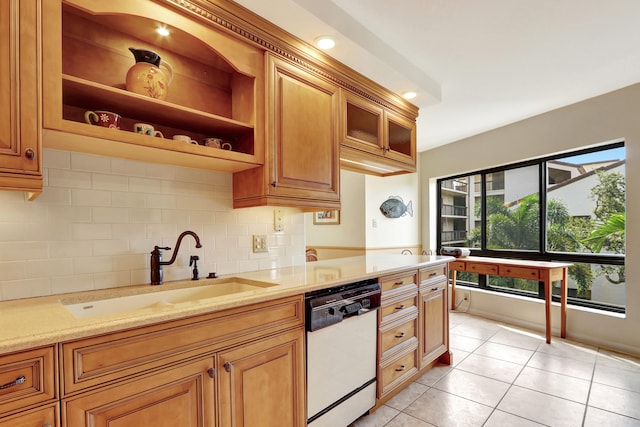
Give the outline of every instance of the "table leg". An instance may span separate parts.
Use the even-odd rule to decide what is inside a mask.
[[[457,273],[457,270],[452,269],[451,272],[451,278],[452,276],[451,285],[451,310],[455,310],[455,289]]]
[[[545,309],[546,336],[546,342],[549,344],[551,341],[551,300],[552,302],[551,294],[552,290],[551,285],[551,275],[549,270],[545,270],[543,279],[544,287]]]
[[[568,275],[568,268],[564,267],[562,269],[562,273],[561,290],[560,288],[561,296],[561,338],[566,338],[566,327],[567,309]]]

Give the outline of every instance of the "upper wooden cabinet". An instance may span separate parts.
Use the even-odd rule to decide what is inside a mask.
[[[33,198],[42,191],[41,132],[40,134],[41,116],[39,112],[41,87],[39,83],[41,50],[40,41],[40,0],[0,0],[0,189],[20,190],[30,192],[29,198]]]
[[[401,174],[416,171],[416,129],[415,116],[409,113],[402,115],[377,103],[344,90],[341,103],[342,110],[341,133],[341,166],[346,169],[382,176]]]
[[[233,180],[234,198],[234,207],[241,207],[265,205],[281,205],[296,206],[309,209],[339,209],[339,155],[337,113],[339,106],[339,88],[334,84],[279,58],[267,54],[267,140],[264,167],[236,173]]]
[[[233,172],[257,166],[263,162],[263,108],[264,74],[263,51],[215,25],[211,14],[202,8],[194,9],[181,8],[170,2],[115,0],[44,1],[43,39],[44,97],[44,146],[156,162]],[[162,100],[128,91],[125,85],[127,71],[136,63],[130,47],[156,52],[161,58],[160,64],[169,63],[174,70],[166,99]],[[110,111],[122,116],[119,130],[87,123],[85,115],[87,111]],[[219,138],[229,141],[233,149],[227,150],[204,146],[204,138]],[[134,132],[135,123],[150,124],[163,135],[151,136]],[[172,140],[174,135],[187,135],[200,145]],[[169,31],[169,36],[161,37],[155,32],[161,26]]]

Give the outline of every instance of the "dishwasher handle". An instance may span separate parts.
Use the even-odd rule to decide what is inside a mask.
[[[358,315],[363,308],[363,306],[360,302],[356,302],[354,303],[348,304],[341,307],[340,310],[344,315],[346,317],[354,315]]]

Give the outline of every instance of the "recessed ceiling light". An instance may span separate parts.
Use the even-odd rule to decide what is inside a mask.
[[[156,29],[157,34],[161,35],[162,36],[168,36],[170,33],[168,29],[164,26],[161,26]]]
[[[412,91],[408,91],[403,94],[402,97],[408,100],[413,99],[417,96],[417,93]]]
[[[322,36],[315,39],[315,44],[319,49],[326,50],[331,49],[335,46],[335,42],[331,37],[327,36]]]

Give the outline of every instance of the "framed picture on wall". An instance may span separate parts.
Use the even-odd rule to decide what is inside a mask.
[[[320,211],[314,212],[313,220],[313,224],[322,225],[335,225],[340,224],[340,210],[330,210],[328,211]]]

